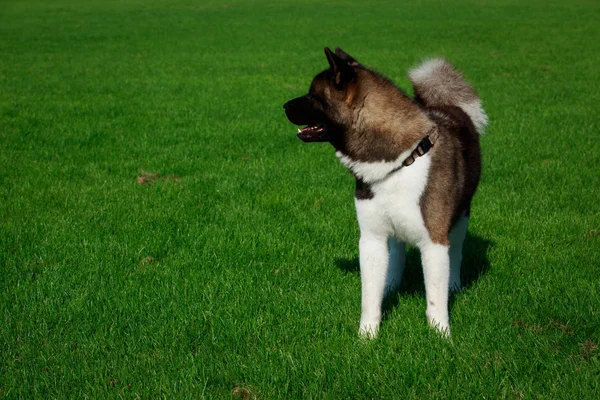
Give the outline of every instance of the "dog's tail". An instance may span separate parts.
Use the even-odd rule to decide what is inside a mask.
[[[470,118],[474,125],[478,133],[482,133],[488,121],[487,115],[481,105],[480,98],[472,87],[463,77],[461,73],[450,64],[447,60],[440,58],[433,58],[425,61],[419,66],[409,71],[409,77],[414,87],[415,97],[427,107],[446,106],[453,106],[461,108]]]

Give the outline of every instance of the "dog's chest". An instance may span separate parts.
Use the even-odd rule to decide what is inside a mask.
[[[387,235],[394,236],[399,240],[416,245],[430,238],[423,220],[420,204],[421,198],[425,191],[430,163],[429,156],[419,158],[413,165],[395,172],[387,178],[370,186],[373,196],[369,199],[356,199],[355,203],[361,234],[373,234],[379,236]]]

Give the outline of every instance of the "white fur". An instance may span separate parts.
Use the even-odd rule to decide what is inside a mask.
[[[372,232],[385,240],[390,236],[394,236],[397,240],[415,245],[419,245],[424,239],[429,240],[429,235],[423,220],[419,203],[426,186],[431,160],[429,154],[425,154],[414,162],[411,166],[400,169],[382,180],[370,183],[375,198],[367,200],[355,200],[359,225],[362,232]],[[378,164],[376,163],[360,163],[363,170],[367,170],[367,164]],[[373,165],[374,169],[383,168]]]
[[[381,320],[381,305],[383,298],[385,288],[388,265],[388,252],[387,241],[373,232],[361,232],[359,244],[361,279],[362,292],[361,301],[362,302],[359,334],[365,337],[375,337]]]
[[[421,248],[421,254],[426,293],[427,305],[427,309],[426,313],[428,322],[446,336],[450,335],[448,308],[449,284],[450,271],[449,248],[443,245],[431,243]]]
[[[409,77],[412,82],[420,82],[428,79],[440,69],[444,67],[447,63],[444,59],[440,58],[433,58],[426,60],[419,66],[410,70],[409,73]]]
[[[450,270],[449,251],[448,247],[432,242],[423,220],[419,202],[426,186],[431,161],[430,155],[426,154],[415,161],[410,167],[400,169],[382,180],[371,183],[371,188],[374,194],[373,199],[355,201],[361,236],[359,245],[362,288],[362,311],[359,332],[363,337],[375,337],[381,320],[381,307],[385,290],[399,284],[404,264],[404,242],[409,243],[421,249],[427,294],[427,317],[430,324],[443,334],[449,335],[448,298]],[[359,163],[354,162],[351,166],[354,172],[359,171],[363,173],[362,178],[373,178],[382,171],[388,170],[391,163]]]
[[[470,118],[479,134],[483,134],[488,121],[488,118],[483,108],[479,99],[467,103],[463,103],[457,104]]]
[[[336,155],[343,165],[354,173],[353,174],[367,183],[377,182],[385,178],[393,170],[401,166],[403,162],[412,152],[417,143],[416,142],[414,147],[400,154],[395,161],[387,162],[364,162],[354,161],[350,158],[341,152],[336,152]]]

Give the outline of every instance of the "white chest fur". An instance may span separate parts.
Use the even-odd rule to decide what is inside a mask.
[[[429,153],[417,159],[412,165],[403,168],[386,177],[387,173],[401,164],[396,161],[392,162],[367,163],[353,162],[350,166],[340,157],[343,163],[369,184],[374,195],[372,199],[364,200],[356,199],[355,203],[361,235],[372,235],[378,237],[394,236],[399,240],[419,247],[426,244],[430,243],[429,235],[424,223],[420,207],[420,200],[426,186],[431,161]],[[401,155],[399,159],[404,160],[406,155]],[[371,181],[375,177],[380,179]]]

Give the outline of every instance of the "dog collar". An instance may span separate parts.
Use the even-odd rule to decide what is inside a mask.
[[[392,174],[405,167],[412,165],[416,160],[418,158],[426,154],[433,146],[439,137],[439,131],[434,127],[430,130],[434,131],[432,133],[426,136],[418,143],[416,147],[406,159],[402,163],[402,165],[391,170],[387,175],[388,176]]]

